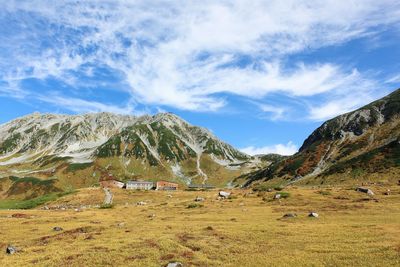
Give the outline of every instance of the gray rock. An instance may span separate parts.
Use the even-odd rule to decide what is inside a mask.
[[[359,192],[365,193],[372,196],[374,195],[373,191],[367,188],[361,187],[359,187],[355,190]]]
[[[165,266],[168,267],[183,267],[183,264],[179,262],[172,262],[170,263],[169,263]]]
[[[219,192],[219,197],[223,198],[227,198],[232,194],[230,192],[220,191]]]
[[[8,247],[7,245],[6,252],[6,253],[11,255],[16,253],[17,252],[17,248],[13,246],[9,245]]]
[[[194,201],[197,202],[203,202],[205,199],[201,197],[199,197],[197,196]]]
[[[281,194],[278,193],[274,195],[274,199],[280,199],[281,198]]]
[[[58,227],[54,227],[53,230],[54,231],[63,231],[63,228],[56,226]]]
[[[308,217],[312,217],[317,218],[319,217],[319,214],[315,212],[310,212],[308,216]]]

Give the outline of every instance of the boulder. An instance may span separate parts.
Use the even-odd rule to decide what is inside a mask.
[[[372,196],[374,195],[373,191],[367,188],[363,187],[360,187],[356,188],[356,191],[360,192],[365,193]]]
[[[56,226],[58,227],[54,227],[53,230],[54,231],[63,231],[63,228]]]
[[[166,267],[183,267],[183,264],[179,262],[171,262],[167,264]]]
[[[278,193],[274,195],[274,199],[280,199],[281,198],[281,194]]]
[[[312,217],[317,218],[319,217],[319,214],[315,212],[310,212],[308,216],[308,217]]]
[[[13,246],[9,245],[8,247],[7,245],[6,252],[6,253],[11,255],[16,253],[17,252],[17,248]]]
[[[230,192],[220,191],[219,192],[219,197],[226,198],[227,198],[232,194]]]
[[[197,202],[203,202],[205,199],[201,197],[199,197],[197,196],[194,201]]]

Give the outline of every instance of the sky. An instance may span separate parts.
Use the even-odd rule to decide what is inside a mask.
[[[218,137],[249,154],[276,153],[288,155],[296,152],[306,137],[326,120],[355,109],[384,96],[400,87],[400,2],[396,0],[327,0],[319,1],[283,0],[176,1],[138,0],[70,1],[0,0],[0,124],[33,112],[72,114],[107,111],[115,113],[137,115],[173,112],[192,124],[208,128]]]

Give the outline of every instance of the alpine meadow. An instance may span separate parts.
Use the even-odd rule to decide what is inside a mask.
[[[400,24],[400,2],[393,0],[352,0],[320,1],[286,0],[148,1],[102,0],[86,1],[0,0],[0,266],[157,266],[168,267],[205,266],[400,266]]]

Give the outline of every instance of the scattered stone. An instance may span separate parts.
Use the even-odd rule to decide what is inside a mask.
[[[119,223],[116,225],[121,228],[125,226],[125,223],[123,222]]]
[[[223,198],[227,198],[232,194],[230,192],[220,191],[219,192],[219,197]]]
[[[272,192],[274,190],[272,188],[268,188],[267,191],[268,192]]]
[[[317,218],[319,217],[319,214],[315,212],[310,212],[308,216],[308,217],[312,217]]]
[[[170,195],[167,195],[168,198],[172,198],[172,195],[168,194]]]
[[[390,189],[386,189],[388,190],[383,194],[386,195],[390,195],[391,191]]]
[[[148,204],[147,203],[143,201],[141,201],[137,202],[138,207],[139,206],[143,206]]]
[[[63,231],[63,228],[56,226],[58,227],[54,227],[53,230],[54,231]]]
[[[148,217],[148,218],[153,219],[157,216],[154,214],[150,214]]]
[[[194,201],[197,202],[203,202],[205,199],[201,197],[199,197],[197,196]]]
[[[215,229],[211,226],[207,226],[205,229],[206,230],[208,230],[211,231]]]
[[[362,187],[358,187],[356,190],[356,191],[368,194],[368,195],[372,196],[374,195],[373,191],[367,188]]]
[[[8,247],[7,245],[6,252],[6,253],[11,255],[16,253],[17,252],[17,248],[13,246],[9,245]]]
[[[44,210],[49,210],[49,207],[48,206],[44,206],[43,209]]]
[[[284,215],[283,214],[283,218],[293,218],[297,217],[297,214],[293,213],[288,213]]]
[[[274,199],[280,199],[281,198],[281,194],[277,193],[274,195]]]
[[[179,262],[171,262],[167,264],[166,267],[183,267],[183,264]]]

